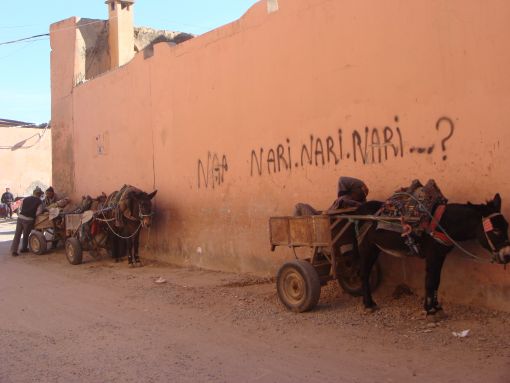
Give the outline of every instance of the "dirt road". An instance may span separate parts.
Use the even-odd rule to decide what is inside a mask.
[[[248,276],[179,268],[150,263],[143,268],[129,269],[126,263],[116,264],[107,259],[96,262],[86,256],[84,265],[74,266],[68,264],[62,251],[41,256],[27,255],[12,257],[8,250],[14,227],[14,223],[0,223],[0,382],[329,382],[510,382],[510,314],[480,310],[448,304],[449,319],[436,325],[426,322],[420,310],[421,298],[413,295],[394,300],[391,289],[384,287],[374,296],[383,309],[373,315],[363,315],[359,300],[342,293],[333,283],[324,288],[319,307],[310,313],[300,314],[289,313],[278,303],[273,283]],[[470,329],[468,338],[455,338],[451,332]],[[167,283],[154,283],[161,276]]]

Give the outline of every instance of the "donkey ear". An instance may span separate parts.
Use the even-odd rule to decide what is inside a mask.
[[[501,210],[502,201],[499,193],[497,193],[494,198],[492,202],[497,211],[500,212]]]
[[[157,191],[158,190],[153,191],[152,193],[148,194],[146,198],[149,200],[150,200],[156,195]]]

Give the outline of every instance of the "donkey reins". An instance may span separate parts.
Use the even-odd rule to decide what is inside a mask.
[[[485,258],[480,257],[474,254],[467,250],[463,247],[449,235],[445,229],[441,226],[439,222],[423,204],[416,197],[409,193],[405,192],[399,192],[394,194],[400,194],[405,195],[411,198],[416,201],[423,211],[428,214],[434,223],[444,234],[451,242],[454,246],[458,248],[459,250],[480,263],[491,263],[494,261],[489,261]],[[484,232],[487,240],[492,249],[492,253],[493,259],[496,252],[494,245],[487,235],[487,233],[484,226]],[[486,217],[482,217],[482,226],[486,218],[490,220],[493,216],[502,215],[501,213],[494,213]]]
[[[486,217],[482,217],[482,222],[484,233],[486,237],[488,243],[494,253],[497,252],[496,247],[495,247],[493,242],[488,235],[488,233],[494,230],[494,228],[491,219],[494,217],[498,216],[502,216],[502,214],[500,213],[493,213]]]

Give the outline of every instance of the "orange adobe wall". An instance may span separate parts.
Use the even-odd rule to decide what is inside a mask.
[[[2,183],[0,186],[0,196],[8,186],[15,197],[19,196],[22,197],[32,195],[33,190],[37,185],[44,190],[51,185],[52,167],[51,129],[22,127],[24,128],[8,127],[0,128],[0,135],[1,139],[0,148],[1,179]]]
[[[271,254],[268,239],[268,216],[291,214],[295,202],[306,202],[323,209],[335,199],[337,178],[343,174],[365,179],[374,199],[385,199],[398,187],[409,184],[413,178],[434,178],[450,201],[483,201],[501,192],[505,213],[510,217],[510,182],[508,176],[510,125],[510,52],[508,47],[510,3],[502,0],[403,1],[369,1],[279,0],[277,12],[268,13],[265,0],[256,4],[240,20],[173,47],[163,43],[155,45],[153,55],[142,51],[126,65],[72,88],[76,67],[75,42],[79,30],[64,28],[78,19],[69,19],[52,26],[52,114],[54,145],[53,176],[58,188],[66,188],[76,196],[114,191],[127,182],[147,191],[158,189],[156,200],[157,215],[154,229],[143,234],[143,256],[204,268],[271,274],[292,252],[282,248]],[[497,266],[476,264],[455,253],[446,262],[440,294],[447,299],[510,310],[510,274]],[[382,261],[389,282],[405,282],[416,288],[422,288],[424,264],[418,260],[395,260],[385,256]]]

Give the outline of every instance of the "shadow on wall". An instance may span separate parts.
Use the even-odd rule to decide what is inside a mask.
[[[13,151],[20,149],[28,149],[33,147],[41,141],[50,125],[48,124],[41,124],[39,125],[27,126],[29,127],[44,128],[43,133],[36,133],[31,136],[16,143],[12,145],[0,146],[0,149],[7,149]]]
[[[195,36],[190,34],[184,33],[180,33],[169,32],[174,34],[173,35],[163,34],[157,35],[154,39],[147,41],[138,41],[137,38],[141,37],[136,35],[136,29],[135,32],[135,52],[143,51],[144,59],[146,59],[153,56],[154,52],[154,45],[160,43],[166,43],[172,46],[174,46],[190,39]]]
[[[75,80],[77,84],[95,77],[109,70],[110,66],[110,54],[108,46],[108,22],[104,20],[82,18],[78,21],[77,26],[83,42],[80,48],[80,55],[83,65],[84,72],[79,75]]]

